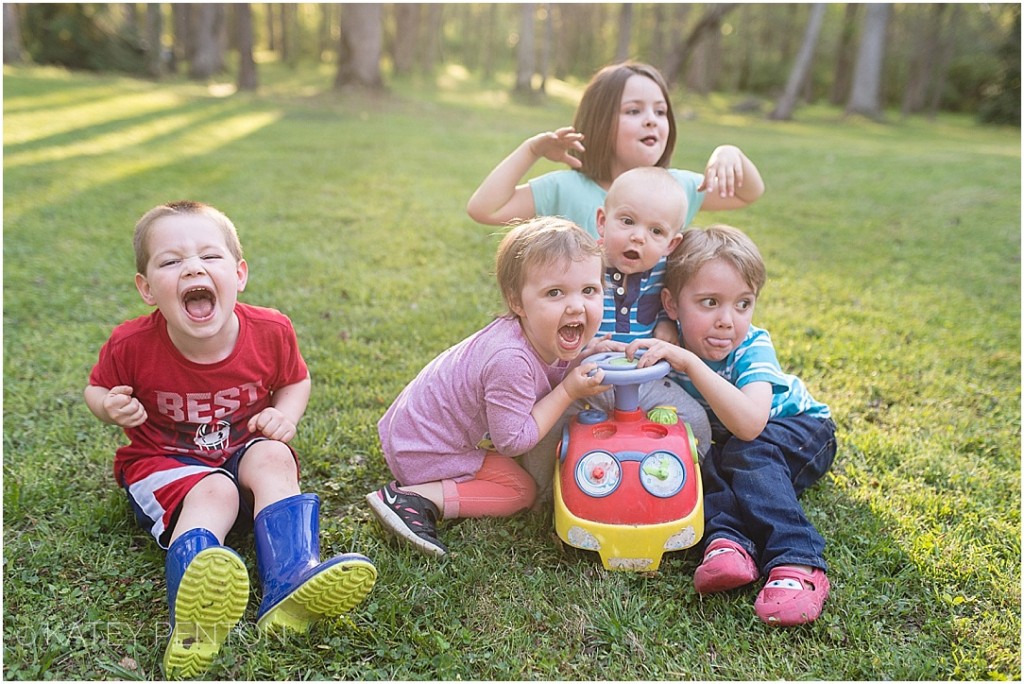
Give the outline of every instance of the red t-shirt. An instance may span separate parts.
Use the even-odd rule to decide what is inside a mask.
[[[187,360],[170,341],[165,319],[159,311],[119,324],[99,352],[99,360],[90,373],[89,385],[111,388],[118,385],[129,385],[147,412],[147,420],[139,427],[124,430],[131,443],[118,449],[114,464],[114,474],[120,484],[125,464],[150,455],[179,455],[197,458],[213,466],[219,466],[236,450],[257,435],[248,430],[249,419],[270,405],[271,394],[281,388],[302,381],[309,372],[300,353],[294,329],[286,316],[276,310],[237,303],[235,310],[240,326],[235,349],[225,360],[212,364],[200,364]]]

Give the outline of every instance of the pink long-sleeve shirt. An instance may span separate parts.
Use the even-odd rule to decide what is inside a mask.
[[[523,334],[517,318],[499,318],[468,338],[445,351],[429,363],[404,389],[377,424],[385,459],[400,485],[411,485],[448,479],[463,481],[471,478],[480,469],[486,452],[491,451],[507,456],[518,456],[535,446],[542,436],[531,413],[536,402],[552,390],[564,378],[569,366],[567,362],[546,363],[539,357]]]

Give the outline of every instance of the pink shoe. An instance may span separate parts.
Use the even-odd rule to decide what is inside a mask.
[[[698,593],[703,594],[726,591],[740,587],[757,580],[760,575],[755,563],[746,551],[736,543],[730,540],[720,538],[712,541],[706,549],[703,561],[694,574],[694,587]]]
[[[762,621],[774,626],[793,626],[812,622],[820,616],[825,601],[830,591],[830,584],[824,571],[816,568],[810,573],[794,566],[778,566],[770,572],[767,582],[755,601],[755,612]]]

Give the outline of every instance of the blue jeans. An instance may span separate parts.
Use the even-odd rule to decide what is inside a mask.
[[[797,498],[831,468],[836,451],[835,425],[832,420],[799,415],[769,421],[760,436],[752,441],[744,441],[732,436],[716,440],[702,466],[705,514],[705,545],[716,538],[729,539],[743,547],[765,575],[778,565],[806,565],[828,571],[823,555],[825,541],[806,517]]]

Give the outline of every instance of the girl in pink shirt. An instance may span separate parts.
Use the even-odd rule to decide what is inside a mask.
[[[448,552],[435,531],[437,519],[512,515],[533,505],[536,492],[534,480],[513,458],[531,449],[549,431],[573,401],[607,391],[602,372],[593,364],[580,364],[580,360],[600,348],[586,348],[598,329],[603,312],[603,264],[599,245],[585,231],[567,220],[543,217],[517,225],[503,239],[496,254],[496,275],[508,312],[432,360],[400,394],[377,425],[386,462],[396,479],[365,497],[383,527],[428,555],[443,556]]]

